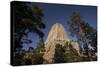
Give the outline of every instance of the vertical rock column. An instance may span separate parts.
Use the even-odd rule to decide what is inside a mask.
[[[64,46],[67,41],[68,41],[67,34],[65,33],[63,25],[59,23],[57,23],[52,26],[47,38],[47,40],[45,42],[45,51],[43,56],[44,62],[42,62],[46,64],[47,63],[54,63],[54,58],[56,45],[59,44],[63,46]]]

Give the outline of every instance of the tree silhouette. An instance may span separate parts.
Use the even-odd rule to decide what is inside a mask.
[[[26,35],[30,32],[33,32],[37,34],[38,34],[42,41],[44,34],[41,29],[44,29],[45,27],[45,25],[42,20],[43,14],[42,9],[39,7],[35,5],[32,5],[32,3],[20,2],[12,2],[12,6],[13,4],[12,9],[13,15],[13,19],[14,27],[13,25],[14,30],[13,34],[14,33],[15,47],[14,49],[16,50],[16,48],[20,48],[22,43],[23,43],[21,40],[23,36],[28,36]],[[27,39],[27,40],[30,44],[31,41]],[[29,3],[30,5],[31,6],[28,5]]]
[[[79,12],[73,12],[69,19],[68,23],[69,27],[69,31],[72,33],[70,34],[77,37],[78,44],[79,43],[80,44],[83,50],[83,51],[88,52],[87,54],[88,54],[89,57],[89,49],[90,51],[91,49],[95,51],[96,53],[97,51],[97,33],[96,29],[95,29],[92,27],[86,22],[82,19],[82,17]]]
[[[64,63],[65,62],[64,59],[64,54],[63,56],[64,50],[61,44],[56,44],[55,53],[54,58],[54,62],[57,63]]]
[[[13,58],[14,60],[12,61],[13,65],[19,65],[28,64],[32,64],[32,59],[31,61],[29,57],[29,59],[24,59],[25,54],[27,53],[26,51],[22,51],[21,47],[22,48],[23,47],[22,44],[24,43],[28,44],[33,42],[27,38],[27,36],[29,32],[36,33],[40,38],[43,43],[43,38],[44,34],[42,30],[43,29],[45,28],[45,25],[42,19],[42,18],[44,15],[42,10],[39,6],[35,5],[32,4],[34,3],[26,2],[20,2],[16,1],[11,3],[12,15],[13,31],[13,48],[12,48],[14,53],[13,54]],[[31,47],[29,51],[29,54],[32,50]],[[26,38],[27,39],[23,39],[24,35]]]

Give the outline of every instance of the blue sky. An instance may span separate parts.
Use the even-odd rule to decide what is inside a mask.
[[[73,13],[72,12],[76,11],[80,12],[81,15],[83,19],[84,20],[89,23],[92,27],[96,28],[97,26],[97,7],[95,6],[89,6],[75,5],[69,5],[65,4],[67,5],[59,4],[55,4],[41,3],[35,3],[35,5],[37,5],[42,8],[44,15],[43,20],[46,25],[46,28],[42,31],[45,33],[44,40],[46,40],[48,33],[50,30],[51,26],[55,23],[59,23],[63,24],[64,27],[67,34],[65,35],[68,35],[70,40],[71,39],[73,38],[69,36],[69,33],[67,30],[68,26],[67,25],[67,21],[69,20],[69,16]],[[24,43],[24,48],[27,49],[29,48],[27,47],[33,46],[31,47],[36,47],[37,43],[39,42],[39,38],[37,34],[33,33],[29,33],[28,38],[32,40],[32,43],[27,45],[28,44],[25,45]]]

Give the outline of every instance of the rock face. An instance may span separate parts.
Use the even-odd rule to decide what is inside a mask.
[[[65,45],[65,44],[69,39],[67,37],[66,33],[65,33],[63,25],[59,23],[57,23],[52,26],[47,38],[47,40],[45,42],[45,51],[43,56],[44,62],[42,63],[54,63],[54,60],[53,60],[55,53],[55,48],[57,44],[59,44],[63,46]]]
[[[74,41],[72,42],[71,43],[72,48],[76,50],[78,55],[81,56],[80,52],[80,48],[78,43]]]

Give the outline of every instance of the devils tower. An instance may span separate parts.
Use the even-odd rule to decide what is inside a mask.
[[[67,41],[69,40],[67,36],[65,30],[64,32],[64,28],[62,24],[58,23],[54,24],[51,28],[51,29],[45,42],[45,51],[43,56],[44,62],[42,63],[54,63],[54,60],[53,60],[55,52],[56,45],[59,44],[62,46],[64,46]]]

